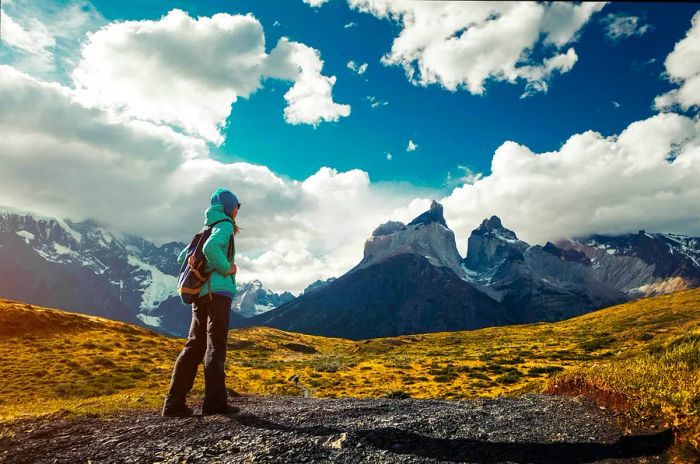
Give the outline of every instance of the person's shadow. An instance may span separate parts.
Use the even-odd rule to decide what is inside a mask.
[[[407,454],[446,461],[459,462],[490,463],[506,462],[549,463],[553,464],[568,463],[583,463],[611,459],[626,459],[660,455],[669,448],[673,441],[673,434],[671,430],[666,430],[650,435],[625,436],[613,443],[558,442],[552,443],[520,442],[495,442],[462,438],[452,439],[434,438],[398,428],[390,427],[362,430],[342,430],[324,426],[293,427],[263,419],[251,414],[244,414],[229,417],[244,426],[270,430],[294,432],[316,436],[329,436],[346,432],[348,439],[363,441],[372,446],[398,454]]]

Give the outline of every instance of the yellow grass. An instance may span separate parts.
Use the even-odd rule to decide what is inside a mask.
[[[319,397],[370,397],[385,396],[454,399],[516,394],[527,391],[554,390],[553,385],[567,385],[569,389],[599,386],[629,397],[643,414],[660,414],[684,430],[697,426],[698,388],[698,364],[675,361],[677,348],[697,355],[700,326],[700,288],[628,303],[557,323],[543,323],[458,332],[416,335],[358,341],[303,335],[263,327],[230,331],[227,365],[227,385],[237,392],[263,394],[308,394]],[[184,342],[122,323],[0,299],[0,421],[64,410],[73,413],[106,412],[126,408],[159,407],[167,389],[172,366]],[[203,389],[201,373],[194,387],[194,395],[201,395]],[[694,341],[689,348],[681,342],[685,336]],[[301,380],[298,386],[288,380],[295,374]]]

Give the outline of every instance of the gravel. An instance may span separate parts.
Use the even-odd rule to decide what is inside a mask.
[[[324,399],[271,396],[245,396],[231,402],[241,408],[240,414],[225,416],[195,416],[187,418],[162,418],[157,411],[132,411],[106,416],[22,420],[0,426],[0,463],[303,463],[330,462],[348,463],[521,462],[554,463],[615,462],[666,462],[666,452],[673,438],[669,431],[632,431],[609,411],[598,407],[587,399],[544,395],[527,395],[520,397],[459,401],[396,399]]]

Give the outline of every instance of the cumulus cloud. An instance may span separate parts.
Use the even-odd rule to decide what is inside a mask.
[[[127,117],[171,125],[188,133],[218,144],[223,142],[222,132],[233,105],[239,97],[247,98],[262,86],[261,81],[268,77],[289,80],[295,83],[285,96],[288,105],[285,111],[285,119],[291,123],[317,124],[322,121],[333,121],[350,114],[350,106],[333,103],[331,93],[336,78],[321,75],[323,64],[318,51],[305,45],[282,38],[268,56],[265,50],[265,39],[262,25],[254,16],[219,13],[209,17],[192,18],[186,12],[175,9],[156,21],[127,21],[110,23],[89,36],[81,52],[81,59],[72,76],[79,97],[84,105],[106,109]]]
[[[238,239],[238,259],[242,280],[258,278],[274,290],[300,291],[312,281],[341,274],[361,260],[364,240],[377,225],[392,216],[405,221],[418,213],[406,207],[416,193],[393,185],[372,184],[366,172],[355,170],[341,172],[325,167],[303,181],[292,180],[275,174],[267,167],[243,162],[227,164],[211,159],[207,145],[203,140],[151,122],[116,118],[108,111],[83,106],[73,90],[65,86],[41,82],[8,66],[0,66],[0,164],[4,167],[0,171],[0,203],[60,217],[97,219],[120,230],[141,235],[159,242],[188,239],[201,227],[204,211],[212,191],[219,186],[231,188],[246,205],[238,219],[243,230]]]
[[[285,120],[290,124],[310,124],[315,126],[323,121],[336,121],[341,117],[349,116],[351,109],[349,105],[335,103],[332,98],[332,89],[336,81],[335,75],[328,77],[321,74],[323,64],[318,51],[306,45],[282,38],[276,47],[270,54],[266,65],[268,74],[273,77],[294,80],[294,84],[284,97],[288,104],[284,112]]]
[[[409,152],[415,151],[418,147],[418,145],[414,143],[411,139],[409,139],[406,151]]]
[[[655,108],[665,110],[679,107],[684,110],[700,106],[700,12],[696,12],[692,19],[691,26],[684,38],[675,45],[674,49],[667,57],[664,63],[667,75],[671,82],[679,85],[679,87],[655,98]]]
[[[147,121],[124,121],[99,108],[84,108],[69,87],[41,82],[8,66],[0,66],[0,163],[0,203],[74,219],[91,217],[124,231],[138,234],[157,241],[187,240],[200,226],[210,193],[218,186],[230,187],[246,205],[238,219],[243,231],[236,242],[242,281],[258,278],[274,290],[299,291],[316,279],[340,275],[361,260],[364,241],[378,224],[391,220],[408,221],[429,207],[431,197],[443,202],[448,225],[455,231],[460,251],[464,254],[468,234],[484,218],[496,213],[523,238],[534,243],[593,232],[622,233],[642,228],[700,235],[700,185],[700,121],[668,112],[632,124],[618,135],[607,137],[591,131],[572,136],[558,151],[538,154],[513,141],[504,142],[494,153],[490,175],[484,176],[461,166],[451,180],[457,187],[442,199],[434,192],[423,192],[410,185],[372,182],[366,172],[355,169],[341,173],[327,166],[300,182],[276,174],[266,167],[243,162],[227,164],[211,159],[205,141]]]
[[[642,24],[639,17],[635,16],[629,16],[621,14],[608,14],[602,21],[606,28],[606,36],[613,41],[618,41],[624,38],[636,36],[640,36],[652,29],[649,24]]]
[[[347,64],[348,69],[349,69],[358,74],[359,75],[361,75],[365,73],[369,64],[365,63],[358,65],[353,61],[349,61]]]
[[[408,0],[348,0],[351,8],[400,23],[402,27],[400,34],[394,39],[391,50],[382,59],[383,64],[402,66],[411,82],[418,85],[438,84],[451,91],[463,88],[474,94],[483,94],[487,80],[514,82],[522,79],[527,85],[525,95],[547,91],[547,83],[554,73],[567,73],[576,62],[577,56],[573,48],[560,52],[563,47],[575,41],[580,30],[588,21],[592,15],[603,8],[604,3],[574,3],[554,2],[550,3],[520,2],[415,2]],[[532,57],[537,46],[542,50],[543,59],[537,60]]]
[[[391,153],[387,153],[386,155],[386,159],[388,160],[392,160],[392,158],[393,158]]]
[[[65,70],[71,69],[75,64],[75,54],[79,47],[79,42],[86,32],[95,30],[106,22],[90,2],[78,0],[59,1],[55,0],[47,0],[39,3],[29,0],[16,0],[12,2],[4,2],[0,8],[0,28],[2,35],[0,42],[0,58],[5,64],[10,64],[19,69],[47,79],[61,81],[65,80]]]
[[[527,147],[512,141],[505,142],[494,153],[490,174],[456,188],[442,200],[447,221],[456,234],[460,251],[465,254],[467,237],[483,218],[496,214],[521,237],[533,243],[593,233],[624,233],[641,229],[700,235],[700,161],[700,122],[681,115],[667,113],[632,123],[618,135],[607,137],[592,131],[572,135],[558,151],[536,154]]]

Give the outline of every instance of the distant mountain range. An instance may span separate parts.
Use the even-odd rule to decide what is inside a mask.
[[[189,306],[182,304],[176,290],[179,267],[175,258],[185,243],[172,242],[157,246],[141,237],[117,233],[94,221],[72,222],[3,207],[0,213],[0,296],[46,306],[77,311],[140,325],[170,335],[187,336],[191,313]],[[260,281],[239,282],[239,292],[233,306],[233,319],[258,315],[293,299],[294,295],[288,292],[278,294],[266,289]]]
[[[467,256],[463,258],[458,254],[454,234],[447,226],[441,205],[434,201],[429,210],[407,224],[391,221],[377,227],[365,244],[364,257],[359,264],[342,276],[314,292],[303,295],[273,310],[246,320],[236,321],[241,326],[263,325],[290,331],[357,339],[449,330],[461,330],[496,325],[560,320],[640,297],[700,286],[700,239],[670,234],[651,234],[644,231],[616,237],[600,235],[533,246],[521,240],[495,216],[485,220],[469,236]]]
[[[555,321],[639,297],[700,286],[700,239],[672,234],[640,233],[617,236],[599,235],[532,246],[521,240],[495,216],[485,220],[469,236],[467,257],[459,256],[454,234],[447,226],[440,203],[434,202],[428,210],[407,224],[391,221],[377,227],[366,241],[363,260],[341,277],[313,282],[297,297],[288,292],[273,293],[259,281],[239,282],[239,292],[233,306],[232,327],[264,325],[285,330],[355,339],[428,332],[470,329],[488,326],[541,321]],[[177,253],[186,245],[175,241],[158,246],[140,237],[117,233],[94,221],[73,222],[0,207],[0,296],[41,305],[83,312],[141,325],[169,335],[186,336],[189,325],[190,309],[176,295]]]

